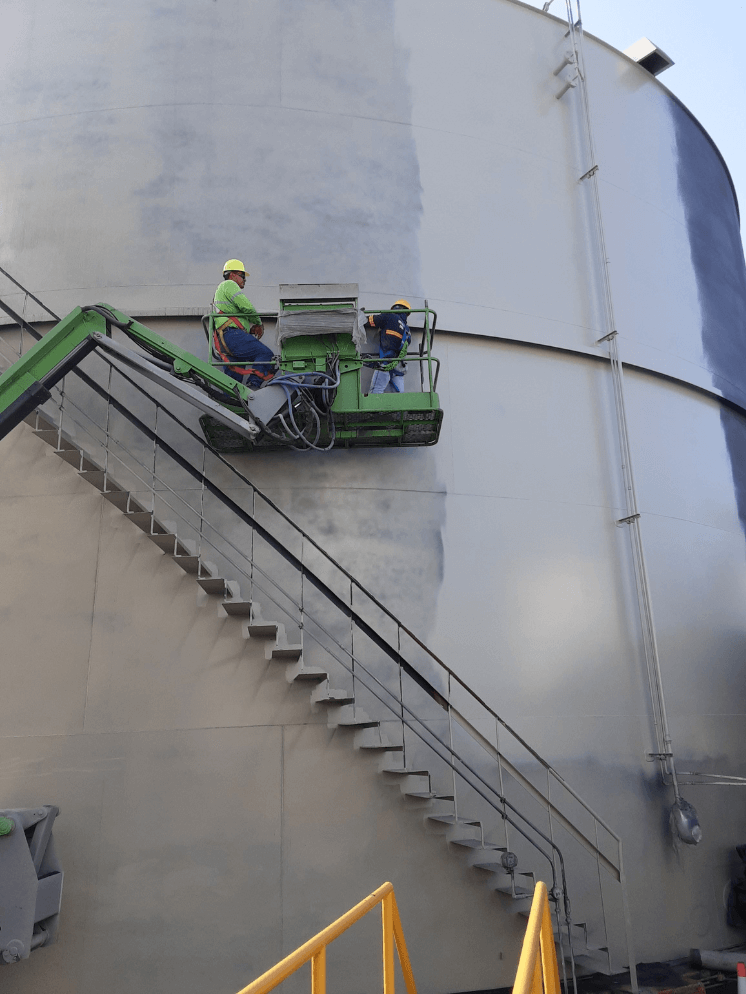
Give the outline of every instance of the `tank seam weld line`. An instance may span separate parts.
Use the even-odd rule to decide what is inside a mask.
[[[94,731],[68,732],[9,734],[0,735],[0,741],[16,739],[65,739],[101,736],[156,735],[210,731],[250,729],[266,729],[282,727],[303,728],[323,728],[328,730],[327,722],[323,718],[317,722],[296,722],[288,721],[272,724],[243,724],[176,726],[161,729],[145,728],[129,728],[111,731],[107,730]],[[387,719],[382,719],[381,724],[396,724],[396,718]],[[0,776],[5,768],[0,762]],[[36,759],[27,762],[37,763]]]
[[[486,145],[507,148],[549,163],[561,163],[561,159],[520,146],[503,142],[467,132],[460,132],[405,120],[392,119],[368,115],[325,110],[295,105],[277,104],[269,103],[242,104],[242,108],[312,114],[334,118],[368,121],[462,138]],[[191,102],[174,102],[94,108],[13,121],[0,122],[0,128],[19,126],[28,124],[82,116],[139,110],[199,107],[219,107],[223,105],[219,102]]]

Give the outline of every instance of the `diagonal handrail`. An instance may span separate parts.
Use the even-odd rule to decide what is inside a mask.
[[[394,948],[397,953],[408,994],[417,994],[414,978],[404,936],[393,886],[390,882],[386,882],[358,904],[244,988],[237,994],[267,994],[309,961],[312,968],[312,994],[326,994],[326,947],[368,913],[380,904],[382,916],[382,946],[383,994],[394,994],[395,987],[394,972]]]
[[[441,738],[374,674],[327,632],[342,652],[350,657],[352,669],[343,658],[331,653],[356,679],[362,670],[377,686],[373,687],[365,680],[360,681],[388,710],[395,710],[381,692],[394,698],[402,727],[411,730],[466,784],[549,861],[554,876],[554,859],[514,821],[506,809],[514,812],[524,825],[538,835],[557,856],[562,872],[562,891],[553,895],[567,897],[562,854],[551,836],[553,818],[595,858],[599,866],[611,874],[621,885],[626,920],[627,914],[622,863],[621,840],[545,760],[383,604],[279,507],[219,453],[210,452],[233,476],[247,485],[258,499],[282,519],[360,592],[397,626],[396,648],[354,609],[351,594],[349,605],[306,563],[296,555],[252,514],[241,507],[178,451],[95,380],[77,368],[73,374],[122,416],[238,518],[246,523],[261,538],[305,579],[408,676],[436,705],[465,730],[472,740],[497,762],[500,775],[500,789],[490,782],[454,748],[452,736],[450,743]],[[530,756],[590,814],[596,824],[596,844],[563,815],[550,798],[535,787],[454,705],[451,695],[451,683],[456,684],[523,748]],[[549,837],[506,799],[502,789],[503,769],[540,803],[549,816]],[[444,696],[419,669],[401,653],[401,633],[406,634],[448,678],[448,697]],[[163,406],[106,356],[98,357],[148,402],[165,411],[178,427],[205,450],[204,439]],[[598,844],[598,827],[603,828],[617,844],[618,858],[616,862],[605,855]],[[21,327],[37,340],[42,336],[1,300],[0,307]],[[253,559],[234,547],[237,553],[254,568]],[[272,585],[287,596],[273,578],[264,574]],[[290,599],[303,617],[304,608]],[[570,926],[569,907],[566,903],[566,922]],[[271,595],[270,600],[285,611]],[[631,944],[627,927],[630,956]],[[495,796],[502,809],[495,804]]]
[[[382,612],[441,668],[453,682],[457,683],[472,699],[510,734],[530,755],[537,762],[560,783],[616,841],[620,841],[619,837],[600,815],[591,808],[565,780],[559,772],[547,761],[476,692],[385,605],[280,507],[254,484],[235,466],[221,454],[213,451],[218,461],[244,483],[318,552],[373,604]],[[0,299],[0,306],[13,320],[21,325],[27,332],[38,340],[42,336],[27,322]],[[420,684],[441,707],[447,707],[445,700],[433,686],[414,670],[411,674],[417,681],[424,680],[427,685]],[[74,373],[103,398],[108,395],[91,377],[77,368]],[[126,382],[148,400],[152,400],[149,394],[132,378],[115,365],[118,372]],[[116,409],[134,424],[155,440],[149,429],[136,419],[134,415],[130,418],[130,412],[119,405]],[[181,421],[175,418],[180,427],[194,440],[203,445],[204,441],[199,435]],[[171,450],[170,455],[180,461],[180,457]],[[29,294],[38,303],[44,306],[37,298]],[[164,450],[169,446],[161,440]],[[109,362],[108,357],[102,357],[104,361]],[[345,603],[338,598],[340,605]],[[55,315],[45,307],[49,314]],[[0,272],[7,275],[0,267]],[[22,286],[14,280],[17,286]]]

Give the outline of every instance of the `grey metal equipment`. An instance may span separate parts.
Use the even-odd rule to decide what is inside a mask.
[[[32,950],[56,941],[62,890],[63,874],[56,856],[52,836],[52,827],[59,810],[56,806],[45,805],[30,809],[0,810],[0,965],[14,963],[28,958]]]

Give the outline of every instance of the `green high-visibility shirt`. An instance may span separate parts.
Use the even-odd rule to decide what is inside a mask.
[[[256,309],[233,280],[228,279],[219,284],[216,290],[214,300],[215,308],[219,311],[229,313],[238,312],[239,318],[245,330],[250,331],[252,326],[261,324],[261,320]],[[227,319],[215,319],[215,328],[230,327],[227,323]]]

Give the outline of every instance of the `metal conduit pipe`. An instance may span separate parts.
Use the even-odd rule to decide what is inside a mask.
[[[584,135],[588,159],[579,181],[590,183],[597,242],[595,247],[599,265],[606,331],[596,344],[607,343],[613,382],[618,437],[625,494],[626,516],[616,523],[629,527],[635,575],[635,581],[653,715],[657,750],[648,757],[659,762],[663,782],[673,788],[674,802],[671,813],[672,826],[680,839],[688,844],[697,844],[702,836],[694,808],[681,797],[665,701],[650,587],[645,558],[627,422],[622,363],[620,357],[602,209],[598,180],[598,172],[583,50],[583,32],[580,0],[575,0],[575,12],[572,0],[566,0],[569,39],[577,68],[577,78],[584,125]]]

